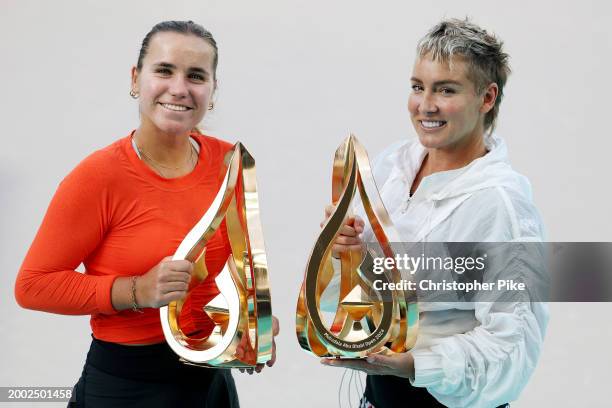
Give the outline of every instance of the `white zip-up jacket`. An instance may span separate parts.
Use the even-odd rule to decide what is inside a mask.
[[[416,139],[392,145],[379,155],[373,164],[373,171],[382,199],[403,242],[495,242],[544,241],[543,224],[532,202],[531,189],[528,180],[513,170],[508,161],[505,143],[495,135],[486,137],[487,154],[460,169],[436,173],[424,178],[413,196],[409,197],[410,187],[427,151]],[[495,302],[419,303],[420,316],[418,340],[412,351],[415,364],[414,386],[425,387],[440,402],[450,407],[495,407],[517,399],[534,370],[540,353],[548,318],[547,304],[531,302],[529,298],[517,297],[513,302]],[[504,271],[504,278],[530,281],[534,278],[522,279],[521,274],[546,273],[538,268],[519,267],[511,271]],[[363,240],[367,242],[375,240],[366,222]]]

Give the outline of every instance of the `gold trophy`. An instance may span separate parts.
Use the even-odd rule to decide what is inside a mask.
[[[396,258],[391,243],[400,241],[381,199],[372,174],[366,151],[352,134],[336,150],[334,161],[332,183],[332,199],[335,209],[323,227],[311,253],[298,299],[296,315],[296,332],[301,348],[320,357],[363,358],[370,354],[377,353],[389,354],[407,351],[415,345],[418,328],[418,313],[416,292],[397,289],[388,291],[388,284],[393,283],[400,287],[401,275],[395,267],[380,274],[373,273],[373,250],[342,252],[339,261],[332,261],[332,248],[340,229],[351,214],[350,210],[353,199],[358,189],[365,212],[379,246],[378,250],[386,257]],[[333,321],[327,323],[321,314],[320,304],[322,295],[334,276],[335,270],[334,263],[340,263],[339,297]],[[373,280],[382,280],[384,290],[374,290]]]
[[[220,188],[213,202],[202,218],[187,235],[174,254],[173,260],[185,259],[194,263],[194,270],[187,297],[160,308],[160,317],[166,341],[183,362],[190,364],[226,368],[254,367],[257,363],[264,363],[271,359],[273,342],[271,301],[266,256],[260,219],[254,159],[241,143],[237,143],[225,156],[224,177]],[[214,330],[206,337],[192,337],[181,330],[180,319],[181,311],[185,302],[191,295],[194,288],[208,276],[205,260],[207,243],[219,228],[224,218],[231,247],[231,253],[224,268],[214,280],[220,293],[202,308],[214,323]]]

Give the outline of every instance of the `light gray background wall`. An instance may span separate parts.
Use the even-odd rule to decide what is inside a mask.
[[[543,215],[552,241],[612,241],[612,224],[609,219],[610,131],[610,69],[612,51],[608,2],[564,1],[496,2],[485,1],[373,2],[309,0],[240,2],[203,0],[184,2],[140,1],[32,1],[2,0],[0,22],[2,145],[0,152],[1,223],[0,270],[1,386],[71,386],[79,376],[90,339],[88,317],[59,316],[19,309],[13,298],[14,277],[59,181],[87,154],[127,134],[138,122],[136,104],[128,95],[130,66],[135,62],[140,41],[154,23],[169,19],[194,19],[213,31],[220,46],[220,88],[215,112],[205,120],[208,132],[231,141],[242,140],[256,157],[275,310],[281,321],[277,365],[258,376],[235,375],[243,407],[313,406],[336,406],[341,371],[320,366],[317,359],[302,352],[295,340],[293,318],[296,297],[308,253],[317,234],[323,206],[329,201],[331,159],[334,150],[350,128],[360,137],[372,156],[394,140],[413,136],[406,107],[415,42],[440,18],[469,16],[504,39],[514,69],[502,108],[498,132],[507,138],[513,165],[532,180],[537,204]],[[609,364],[612,360],[609,304],[553,304],[548,335],[537,371],[516,406],[609,407]]]

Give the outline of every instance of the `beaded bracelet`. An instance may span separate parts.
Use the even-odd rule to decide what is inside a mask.
[[[140,313],[144,313],[140,308],[136,300],[136,281],[138,277],[136,276],[132,276],[131,281],[131,292],[132,310],[135,312]]]

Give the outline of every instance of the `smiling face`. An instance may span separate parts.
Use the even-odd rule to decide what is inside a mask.
[[[413,125],[419,137],[421,144],[427,148],[444,149],[452,149],[468,144],[476,138],[482,138],[484,133],[484,115],[493,108],[497,92],[497,85],[492,83],[482,92],[478,94],[473,82],[468,78],[468,67],[461,57],[452,57],[452,64],[432,60],[427,54],[417,59],[414,66],[411,80],[412,88],[408,103],[408,107]]]
[[[194,35],[171,32],[160,32],[155,34],[151,40],[140,70],[135,67],[132,68],[132,89],[140,95],[139,109],[141,116],[141,128],[155,131],[170,135],[179,135],[188,133],[201,121],[207,110],[216,86],[213,64],[215,53],[213,47],[204,40]]]

